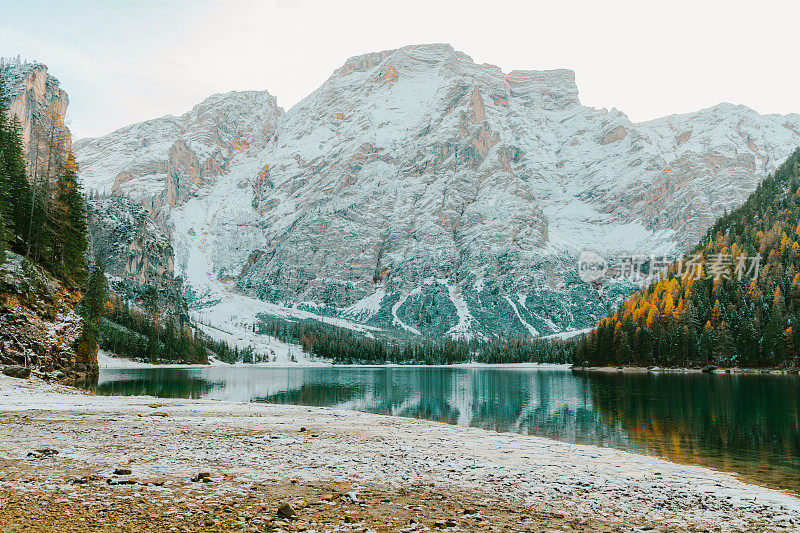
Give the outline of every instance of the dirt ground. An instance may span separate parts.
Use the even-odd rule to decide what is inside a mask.
[[[97,531],[138,532],[145,531],[168,532],[230,531],[407,532],[433,530],[467,531],[528,532],[556,531],[560,532],[619,531],[624,530],[599,520],[569,518],[558,512],[544,513],[528,507],[520,501],[494,499],[475,492],[419,486],[398,489],[359,485],[354,502],[347,495],[354,490],[352,486],[334,483],[282,482],[249,485],[244,495],[239,490],[221,494],[207,490],[215,483],[138,479],[134,476],[114,476],[107,478],[85,471],[64,472],[64,485],[57,486],[37,480],[37,470],[47,468],[47,464],[18,466],[0,462],[0,472],[28,485],[26,492],[0,490],[0,530],[7,532],[76,532]],[[280,517],[278,509],[287,502],[297,514],[292,518]]]

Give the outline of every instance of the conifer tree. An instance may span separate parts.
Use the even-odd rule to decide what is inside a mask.
[[[108,297],[108,286],[102,263],[98,262],[93,265],[86,286],[86,288],[82,302],[86,318],[93,324],[97,324],[100,318],[103,314],[105,304]]]
[[[77,178],[77,172],[78,168],[71,150],[67,157],[64,173],[59,176],[56,186],[56,197],[52,216],[56,247],[56,257],[62,276],[77,284],[81,282],[86,274],[87,269],[85,255],[87,248],[86,229],[86,210],[82,193]]]
[[[0,94],[0,265],[5,261],[5,253],[11,240],[12,234],[12,224],[10,216],[11,212],[11,200],[9,192],[10,185],[6,170],[4,163],[5,158],[3,152],[4,146],[3,137],[5,136],[6,124],[5,110],[2,100],[2,91]],[[0,81],[0,91],[2,86],[2,81]]]
[[[15,116],[5,122],[4,126],[0,128],[0,162],[8,206],[9,229],[11,233],[11,247],[18,251],[23,251],[24,244],[27,240],[26,226],[30,195],[28,183],[25,173],[25,163],[20,132],[19,123]],[[0,102],[0,115],[5,115],[5,111]]]
[[[8,142],[6,139],[8,132],[5,103],[3,93],[3,82],[0,78],[0,265],[5,261],[5,252],[9,245],[12,239],[13,229],[13,223],[11,219],[12,213],[12,198],[10,192],[11,181],[8,167],[8,159],[6,151]]]

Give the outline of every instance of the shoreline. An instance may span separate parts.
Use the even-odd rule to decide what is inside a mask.
[[[98,360],[99,368],[112,370],[125,369],[195,369],[218,368],[295,368],[299,369],[312,368],[346,368],[350,367],[365,368],[492,368],[519,369],[566,370],[572,368],[570,364],[532,363],[518,363],[494,364],[473,362],[463,363],[429,365],[423,364],[399,364],[395,363],[379,364],[339,364],[324,360],[313,360],[294,363],[289,362],[227,363],[216,360],[208,364],[168,363],[148,363],[111,355],[107,352],[100,350],[98,354]]]
[[[324,360],[312,360],[294,363],[289,362],[229,363],[215,360],[207,364],[169,363],[150,363],[114,356],[100,349],[97,356],[100,369],[118,370],[123,369],[196,369],[219,368],[295,368],[299,369],[312,368],[457,368],[465,369],[476,368],[561,370],[570,370],[574,372],[605,373],[700,373],[719,374],[800,375],[800,368],[781,368],[769,367],[761,368],[721,367],[708,370],[699,367],[613,366],[584,367],[571,364],[543,363],[503,363],[497,364],[473,362],[429,365],[416,363],[402,364],[395,363],[377,364],[339,364]]]
[[[412,520],[427,529],[455,527],[468,531],[500,530],[629,531],[635,527],[667,531],[717,530],[723,522],[729,531],[782,530],[800,526],[800,499],[788,493],[745,483],[730,474],[606,448],[569,444],[536,437],[426,421],[326,408],[203,400],[177,400],[140,396],[97,396],[62,385],[0,376],[0,495],[8,505],[0,508],[0,522],[14,524],[14,515],[34,520],[58,517],[60,531],[73,520],[89,520],[100,530],[136,530],[144,525],[153,530],[263,530],[266,523],[278,531],[314,530],[321,531],[408,531]],[[302,507],[297,520],[285,521],[275,518],[278,506],[288,501]],[[211,472],[213,483],[191,482],[198,472]],[[37,457],[27,455],[34,450],[55,449],[59,453]],[[131,474],[114,475],[116,468],[130,468]],[[346,493],[361,495],[353,502]],[[333,490],[334,500],[322,498]]]
[[[762,375],[799,375],[800,369],[796,368],[776,368],[772,367],[758,368],[728,367],[715,367],[711,369],[692,367],[663,367],[651,366],[647,367],[635,366],[610,366],[590,367],[574,366],[569,367],[574,372],[601,373],[705,373],[715,375],[747,374]]]

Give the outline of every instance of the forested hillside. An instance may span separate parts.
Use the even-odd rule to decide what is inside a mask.
[[[0,365],[20,368],[12,372],[24,376],[33,368],[68,381],[79,382],[96,379],[98,371],[96,357],[97,345],[92,324],[78,315],[77,310],[87,273],[85,254],[87,248],[85,203],[77,180],[77,165],[70,149],[70,135],[57,102],[36,114],[36,121],[29,125],[28,154],[23,146],[22,126],[15,115],[8,113],[4,91],[6,85],[0,69]]]
[[[674,264],[654,283],[630,296],[611,317],[602,319],[591,333],[579,340],[576,349],[576,363],[591,365],[607,364],[684,366],[705,365],[756,367],[797,366],[799,353],[800,289],[800,148],[771,176],[765,179],[741,207],[721,217],[708,231],[699,244],[680,261]]]
[[[272,336],[286,342],[300,344],[305,352],[313,356],[345,364],[382,364],[386,363],[403,364],[451,364],[473,362],[489,364],[536,363],[565,364],[572,361],[574,349],[573,343],[555,340],[520,337],[505,337],[500,335],[487,339],[467,340],[429,337],[422,339],[415,337],[402,338],[384,334],[379,337],[373,334],[368,335],[316,321],[290,321],[260,315],[258,333]]]

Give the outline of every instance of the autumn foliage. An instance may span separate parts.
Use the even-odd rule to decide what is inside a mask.
[[[601,319],[594,330],[576,342],[576,363],[595,365],[609,364],[682,366],[705,365],[763,367],[798,365],[798,352],[794,336],[800,317],[800,194],[798,187],[800,155],[799,149],[770,177],[763,181],[742,207],[720,218],[696,247],[686,255],[695,267],[686,269],[688,261],[673,265],[654,282],[627,298],[612,316]]]

